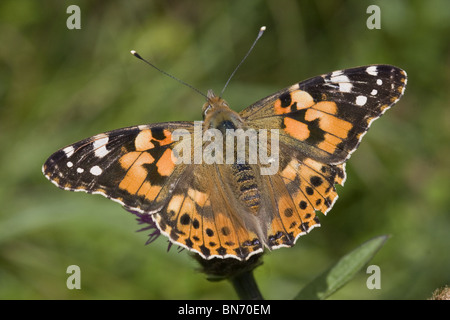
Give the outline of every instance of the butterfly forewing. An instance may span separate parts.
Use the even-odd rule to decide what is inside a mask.
[[[51,181],[60,188],[67,190],[101,194],[120,203],[129,209],[140,212],[148,213],[160,208],[170,194],[171,186],[178,181],[180,174],[184,169],[183,165],[175,166],[170,155],[175,144],[170,134],[176,129],[192,130],[193,124],[186,122],[178,123],[165,123],[124,128],[100,134],[73,144],[61,149],[50,156],[43,166],[43,173]]]
[[[249,127],[266,128],[270,126],[281,129],[280,136],[280,142],[298,149],[306,156],[328,163],[340,163],[348,159],[351,154],[357,147],[362,137],[367,131],[372,121],[378,118],[389,108],[399,100],[403,93],[406,85],[406,72],[396,67],[385,65],[374,65],[337,71],[307,80],[280,91],[258,102],[241,112],[242,117],[247,120]]]

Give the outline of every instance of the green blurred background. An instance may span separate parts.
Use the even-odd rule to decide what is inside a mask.
[[[146,247],[147,233],[140,231],[134,217],[117,204],[102,197],[59,190],[42,176],[41,166],[50,154],[66,145],[101,132],[131,125],[180,120],[201,120],[202,96],[148,67],[128,53],[132,48],[165,70],[205,92],[211,88],[220,92],[229,75],[248,49],[262,24],[267,26],[267,31],[223,95],[237,112],[255,101],[289,85],[316,75],[355,66],[379,63],[393,64],[406,70],[409,78],[405,95],[397,105],[373,125],[347,166],[348,179],[344,188],[338,188],[340,198],[328,216],[321,218],[322,227],[299,239],[295,248],[277,250],[266,255],[255,275],[263,295],[270,299],[290,299],[308,282],[362,242],[380,234],[390,234],[391,238],[371,262],[381,267],[381,290],[368,290],[366,284],[367,274],[363,271],[349,284],[331,298],[342,299],[427,299],[436,288],[450,283],[450,106],[450,2],[446,0],[420,1],[270,1],[266,0],[228,1],[195,0],[181,1],[119,1],[1,0],[0,8],[0,299],[203,299],[238,298],[228,282],[208,282],[185,250],[179,254],[175,247],[167,253],[167,239],[162,237]],[[75,3],[81,8],[81,30],[68,30],[66,8]],[[366,8],[373,3],[381,8],[381,30],[368,30]],[[80,266],[82,290],[68,290],[66,268],[73,264]]]

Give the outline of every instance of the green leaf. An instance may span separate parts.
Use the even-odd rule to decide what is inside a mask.
[[[299,300],[308,300],[325,299],[343,286],[353,278],[372,258],[376,253],[384,244],[389,237],[386,235],[382,235],[374,238],[364,243],[343,257],[333,266],[304,287],[296,296],[294,299]]]

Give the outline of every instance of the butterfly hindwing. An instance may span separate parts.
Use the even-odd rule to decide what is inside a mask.
[[[223,180],[229,177],[230,166],[223,164],[204,164],[195,166],[191,166],[184,171],[183,176],[173,190],[171,198],[163,209],[154,215],[159,227],[171,240],[188,249],[195,251],[205,258],[218,257],[222,258],[233,257],[244,260],[251,254],[262,252],[263,246],[263,241],[258,233],[259,222],[237,200],[233,195],[237,194],[231,190],[228,182]]]

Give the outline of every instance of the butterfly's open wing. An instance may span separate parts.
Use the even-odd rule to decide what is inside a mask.
[[[177,129],[193,130],[193,124],[189,122],[174,122],[130,127],[106,132],[78,142],[61,149],[48,158],[42,169],[45,176],[57,186],[65,190],[80,191],[102,195],[122,204],[127,209],[143,213],[151,213],[157,211],[163,206],[180,176],[186,166],[182,164],[176,166],[172,160],[172,151],[176,141],[172,141],[172,132]]]
[[[353,151],[357,148],[362,137],[367,131],[372,122],[398,101],[403,94],[407,80],[405,71],[393,66],[385,65],[374,65],[337,71],[307,80],[280,91],[257,102],[239,113],[251,128],[272,129],[280,129],[280,143],[301,150],[302,155],[330,164],[339,164],[348,159]]]
[[[298,237],[319,224],[315,211],[320,211],[326,214],[338,198],[334,184],[343,184],[345,180],[345,162],[356,148],[374,120],[380,117],[383,113],[400,99],[406,86],[406,73],[398,68],[386,65],[374,65],[333,72],[307,80],[280,91],[257,102],[241,112],[242,117],[249,128],[262,129],[279,129],[279,169],[276,175],[265,177],[264,188],[274,195],[267,210],[272,213],[268,225],[269,247],[273,248],[293,245]]]

